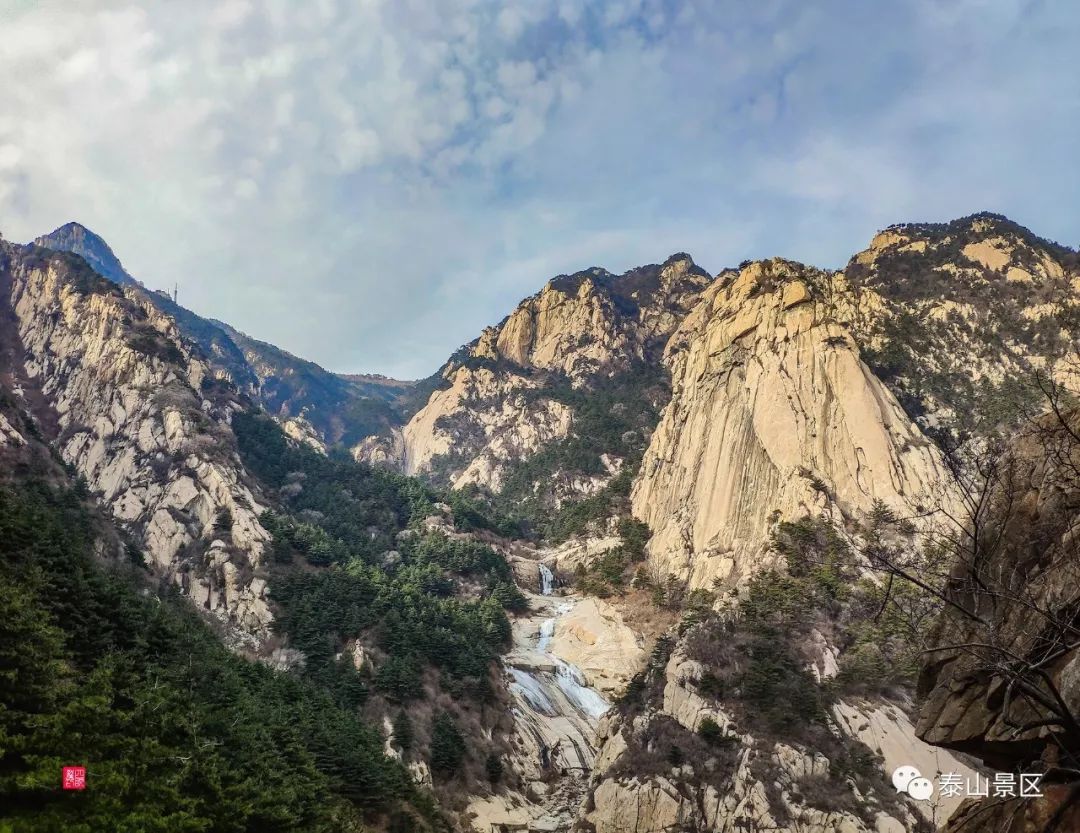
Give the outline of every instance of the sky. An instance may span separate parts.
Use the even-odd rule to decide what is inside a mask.
[[[74,219],[104,236],[132,275],[154,288],[178,285],[181,304],[335,370],[420,378],[554,276],[597,265],[618,272],[685,250],[712,273],[746,259],[779,255],[826,267],[841,266],[880,229],[895,222],[947,220],[985,209],[1004,213],[1042,235],[1074,246],[1080,243],[1080,68],[1080,4],[1069,0],[610,0],[270,0],[0,2],[0,234],[21,243]]]

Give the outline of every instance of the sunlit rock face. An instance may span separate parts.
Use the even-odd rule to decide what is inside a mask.
[[[433,394],[427,405],[402,429],[402,462],[405,473],[416,474],[428,471],[434,458],[450,453],[465,438],[462,431],[473,432],[477,446],[476,454],[459,470],[454,472],[453,485],[460,487],[469,483],[483,484],[497,491],[501,485],[502,463],[527,456],[549,442],[567,436],[572,416],[570,409],[561,403],[535,396],[540,386],[535,380],[510,374],[500,374],[483,367],[476,369],[461,366],[450,376],[450,386]],[[371,462],[378,461],[377,451],[368,456]],[[462,424],[454,427],[455,418]]]
[[[4,245],[4,304],[10,307],[21,350],[21,374],[47,404],[41,421],[54,424],[57,449],[125,529],[131,532],[149,567],[190,595],[199,606],[227,624],[234,638],[255,644],[268,635],[271,618],[261,571],[270,536],[257,520],[263,508],[239,462],[229,422],[234,408],[242,406],[229,387],[218,385],[198,351],[180,335],[173,320],[139,299],[138,288],[124,290],[97,277],[76,257],[44,254],[41,250]]]
[[[610,697],[621,693],[632,676],[639,671],[644,659],[642,640],[626,624],[616,607],[600,599],[589,598],[582,601],[556,620],[549,645],[551,651],[579,668],[589,683],[605,695]]]
[[[1062,374],[1070,369],[1060,360],[1075,325],[1066,310],[1080,287],[1080,261],[1075,251],[1040,237],[1002,216],[983,213],[944,223],[913,223],[894,226],[878,234],[867,249],[853,257],[844,271],[851,297],[858,299],[859,314],[850,319],[868,363],[900,398],[921,427],[932,432],[985,433],[985,415],[971,409],[971,402],[993,395],[1006,402],[1016,397],[1012,382],[1027,378],[1040,367]]]
[[[662,671],[663,688],[656,706],[630,718],[613,710],[598,725],[598,749],[586,817],[597,829],[617,833],[658,833],[674,829],[693,831],[836,831],[929,831],[937,828],[961,803],[963,798],[936,795],[924,803],[896,797],[887,781],[858,796],[856,804],[827,806],[834,762],[819,750],[772,738],[758,738],[743,730],[723,705],[699,687],[705,668],[676,649]],[[973,778],[973,768],[949,752],[920,741],[907,714],[894,703],[861,700],[836,703],[832,716],[835,734],[866,744],[867,752],[881,756],[884,774],[901,765],[915,766],[924,773],[950,772]],[[663,760],[664,738],[675,737],[665,723],[699,734],[708,721],[726,738],[692,763]],[[848,789],[840,781],[839,792]]]
[[[723,277],[709,288],[669,341],[665,358],[672,375],[672,397],[647,451],[633,495],[634,513],[654,530],[649,549],[663,570],[688,579],[692,587],[709,587],[716,579],[735,581],[750,574],[761,564],[774,522],[839,507],[844,512],[868,511],[876,499],[907,513],[932,500],[946,478],[939,453],[910,420],[891,393],[861,360],[854,336],[844,320],[847,310],[833,301],[843,279],[786,261],[756,262]]]
[[[304,439],[317,447],[326,443],[355,443],[369,431],[372,424],[397,425],[400,419],[391,403],[410,389],[412,383],[371,375],[343,375],[331,373],[316,364],[293,355],[273,345],[248,336],[223,322],[201,317],[177,303],[176,286],[149,288],[129,274],[103,238],[74,221],[35,239],[34,244],[46,249],[80,255],[95,272],[129,291],[129,298],[170,318],[182,338],[199,349],[206,364],[214,376],[224,378],[274,416],[293,436],[302,431]]]
[[[989,390],[1002,402],[1018,406],[1013,385],[1039,367],[1066,379],[1070,369],[1055,358],[1072,337],[1059,320],[1063,301],[1078,290],[1076,255],[998,217],[979,216],[937,226],[905,226],[886,230],[842,272],[824,272],[782,260],[749,263],[717,277],[668,340],[663,361],[671,373],[672,397],[653,436],[634,486],[633,510],[654,531],[648,550],[655,566],[700,588],[734,587],[773,562],[768,540],[778,521],[821,515],[841,526],[861,518],[877,500],[906,516],[927,507],[955,506],[955,486],[930,435],[984,432],[995,424],[970,407]],[[716,699],[702,695],[695,683],[703,673],[677,649],[662,674],[662,706],[627,723],[609,715],[601,724],[596,781],[588,818],[599,830],[740,829],[799,830],[911,830],[918,824],[940,825],[960,803],[951,797],[904,808],[883,809],[876,819],[821,815],[792,788],[819,765],[812,750],[778,746],[770,753],[741,735],[731,786],[714,795],[681,767],[634,776],[637,757],[668,718],[694,732],[708,719],[729,733],[733,723]],[[921,723],[918,737],[910,715],[889,701],[840,702],[832,715],[838,731],[865,744],[891,766],[913,760],[923,769],[971,774],[974,763],[926,740],[969,752],[966,742],[992,730],[993,718],[978,724],[984,690],[967,696],[960,662],[946,667],[931,697],[935,718]],[[1026,806],[1004,803],[981,830],[1002,829],[1006,818],[1030,831],[1063,803],[1059,795]],[[777,754],[768,778],[761,778],[761,754]],[[979,814],[964,807],[958,815],[970,827]],[[1060,683],[1071,692],[1068,663]]]
[[[530,601],[531,613],[514,620],[512,648],[504,658],[505,681],[511,698],[515,728],[508,763],[521,778],[524,786],[501,795],[477,798],[468,805],[472,829],[486,832],[500,825],[550,831],[571,829],[581,813],[581,805],[588,792],[590,772],[604,764],[596,759],[597,728],[629,678],[641,668],[645,654],[638,637],[611,606],[558,589],[554,575],[543,559],[551,559],[549,552],[536,552],[533,559],[519,559],[514,568]]]
[[[666,339],[711,279],[685,255],[675,255],[663,264],[643,267],[617,277],[599,268],[557,278],[522,303],[501,324],[487,329],[442,368],[442,384],[400,432],[360,443],[354,450],[355,457],[377,464],[392,464],[411,474],[437,474],[455,487],[477,484],[499,492],[509,465],[527,458],[573,431],[575,408],[553,395],[552,386],[585,391],[640,364],[655,364]],[[564,491],[569,497],[592,493],[617,471],[622,460],[611,459],[607,476],[566,481]]]

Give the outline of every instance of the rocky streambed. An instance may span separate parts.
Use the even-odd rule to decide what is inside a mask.
[[[541,594],[529,594],[534,613],[515,624],[514,647],[504,660],[511,679],[509,687],[515,701],[514,712],[520,727],[525,729],[536,744],[536,762],[543,773],[570,777],[575,773],[586,774],[591,770],[594,753],[594,741],[597,722],[611,704],[596,690],[590,687],[582,670],[553,651],[553,639],[558,620],[571,612],[581,600],[573,595],[554,595],[554,580],[549,569],[541,564]]]
[[[505,830],[560,831],[571,829],[586,795],[596,755],[597,731],[599,720],[609,710],[616,680],[596,672],[607,663],[603,655],[616,646],[636,654],[641,650],[631,630],[618,620],[597,614],[596,600],[583,598],[559,586],[550,568],[540,562],[532,587],[522,586],[531,606],[531,613],[514,621],[513,647],[503,659],[516,727],[512,766],[525,782],[524,790],[479,799],[470,805],[473,829],[484,832]],[[623,657],[623,665],[632,669],[638,657]]]

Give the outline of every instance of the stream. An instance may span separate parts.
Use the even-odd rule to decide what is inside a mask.
[[[554,778],[562,779],[564,793],[577,784],[583,788],[593,764],[597,723],[610,705],[599,692],[589,686],[579,668],[554,654],[550,649],[559,618],[572,611],[579,600],[570,594],[558,595],[556,580],[548,566],[540,564],[538,593],[526,592],[534,613],[514,624],[514,649],[506,657],[506,664],[510,677],[509,688],[514,701],[513,712],[519,726],[519,732],[529,749],[522,751],[536,766],[530,777],[549,782]]]

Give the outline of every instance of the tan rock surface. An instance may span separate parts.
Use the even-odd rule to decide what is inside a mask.
[[[710,287],[670,340],[666,358],[672,373],[673,395],[649,446],[633,494],[633,512],[654,531],[648,551],[663,571],[688,579],[693,587],[710,587],[716,578],[735,581],[751,574],[762,561],[774,520],[819,513],[834,504],[847,514],[868,510],[877,499],[905,514],[938,494],[945,473],[938,453],[912,423],[883,384],[861,362],[849,330],[835,321],[834,308],[826,299],[830,276],[795,264],[779,260],[753,264]]]
[[[686,256],[676,256],[660,267],[646,267],[646,278],[633,274],[619,278],[599,269],[551,280],[540,292],[524,300],[500,325],[488,328],[467,349],[466,359],[450,361],[442,370],[445,382],[403,428],[401,435],[365,440],[352,451],[356,457],[379,465],[395,464],[411,475],[428,471],[439,457],[455,454],[449,479],[456,488],[475,483],[499,491],[507,467],[570,433],[574,416],[568,405],[542,394],[546,375],[579,388],[650,355],[680,321],[709,280]],[[559,483],[562,499],[595,493],[617,472],[622,460],[606,460],[607,474]],[[628,281],[626,288],[617,287],[618,281]]]
[[[205,609],[229,624],[236,638],[259,640],[268,635],[271,617],[263,581],[253,582],[253,571],[262,564],[270,536],[257,520],[263,508],[246,484],[229,425],[232,403],[212,404],[200,394],[209,369],[180,336],[172,320],[135,295],[125,298],[120,290],[83,292],[74,289],[63,262],[24,266],[16,259],[12,272],[11,302],[24,352],[24,371],[55,408],[59,432],[57,443],[62,459],[74,467],[117,519],[142,543],[149,564],[199,601]],[[227,510],[233,521],[227,542],[219,542],[215,555],[207,545],[219,512]],[[161,346],[134,349],[131,332],[136,325],[144,342]]]
[[[632,676],[640,670],[645,660],[645,653],[642,641],[626,624],[616,608],[600,599],[586,598],[576,604],[571,611],[559,617],[549,647],[552,653],[576,665],[584,674],[590,685],[606,695],[614,695],[621,691]]]
[[[888,703],[851,703],[840,701],[833,709],[834,716],[842,730],[850,736],[858,739],[884,759],[884,773],[890,773],[900,766],[914,766],[923,776],[935,781],[941,773],[955,773],[961,775],[965,783],[974,782],[977,770],[947,750],[932,746],[919,738],[911,721],[897,705]],[[913,806],[929,820],[939,825],[949,818],[964,800],[963,796],[942,796],[939,791],[928,802],[912,802]]]

